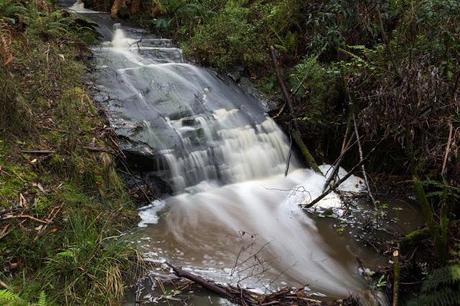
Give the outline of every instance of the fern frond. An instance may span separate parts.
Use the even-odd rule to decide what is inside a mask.
[[[460,280],[460,267],[459,263],[454,265],[447,266],[434,270],[432,273],[423,283],[422,288],[422,292],[426,292],[434,290],[441,286],[449,286],[454,284]]]
[[[6,289],[2,289],[4,290],[0,290],[0,304],[8,304],[19,303],[21,300],[18,295]]]
[[[454,290],[450,288],[444,288],[434,292],[433,291],[426,294],[423,294],[415,299],[410,301],[407,306],[453,306],[460,305],[460,290]]]
[[[43,291],[41,291],[40,294],[39,299],[37,303],[37,306],[47,306],[47,300],[46,293]]]

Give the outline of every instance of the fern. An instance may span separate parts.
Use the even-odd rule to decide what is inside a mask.
[[[449,288],[445,288],[440,290],[431,292],[426,294],[421,295],[415,299],[409,302],[408,306],[453,306],[460,305],[460,290],[456,290]]]
[[[46,293],[43,291],[41,291],[40,294],[39,299],[36,305],[37,306],[47,306],[48,302],[47,304],[47,300]]]
[[[20,304],[21,300],[18,295],[6,289],[2,290],[0,290],[0,304],[4,305],[15,305]]]
[[[460,264],[453,264],[448,266],[442,267],[433,271],[423,283],[421,293],[418,297],[410,301],[408,305],[411,306],[419,305],[434,306],[447,306],[460,305]]]
[[[434,290],[441,286],[450,286],[456,284],[460,279],[460,264],[455,264],[457,265],[452,265],[443,267],[436,270],[424,281],[422,288],[422,292],[426,292]]]

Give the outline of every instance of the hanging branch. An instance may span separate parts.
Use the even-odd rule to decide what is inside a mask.
[[[277,77],[280,87],[286,103],[288,107],[293,125],[291,135],[301,151],[308,166],[318,173],[322,173],[317,164],[314,158],[303,141],[300,133],[298,124],[295,119],[292,98],[287,88],[283,78],[283,74],[281,68],[277,59],[275,49],[272,45],[270,48],[272,60],[274,64]]]

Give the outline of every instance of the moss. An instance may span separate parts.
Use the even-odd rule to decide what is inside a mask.
[[[10,45],[14,60],[0,69],[1,98],[0,125],[0,217],[8,217],[0,221],[0,280],[5,283],[24,301],[35,301],[44,294],[51,305],[75,304],[96,305],[116,304],[121,299],[126,283],[134,278],[138,263],[136,251],[126,242],[112,237],[127,227],[134,219],[136,212],[119,177],[111,157],[107,154],[86,150],[86,146],[108,147],[104,134],[104,126],[81,82],[86,67],[76,59],[86,52],[86,46],[79,36],[83,32],[75,25],[77,21],[67,14],[49,7],[40,8],[26,1],[16,4],[24,8],[20,17],[14,16],[5,22],[15,21],[8,25],[15,34]],[[48,150],[49,154],[25,154],[26,150]],[[84,31],[86,39],[93,34]]]

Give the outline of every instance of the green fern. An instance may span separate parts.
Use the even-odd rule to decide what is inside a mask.
[[[17,305],[21,303],[22,301],[17,294],[14,293],[6,289],[2,290],[0,290],[0,304],[3,305]]]
[[[436,270],[425,280],[422,286],[422,291],[425,292],[435,290],[441,286],[450,286],[456,284],[460,279],[460,264],[455,264],[457,265],[452,265],[443,267]]]
[[[47,300],[46,293],[43,291],[41,291],[40,294],[39,299],[36,305],[37,306],[46,306],[48,305]]]
[[[433,291],[429,293],[420,295],[419,297],[411,301],[408,305],[411,306],[453,306],[460,305],[460,290],[454,290],[450,288],[445,288],[437,291]]]
[[[418,297],[410,301],[408,305],[411,306],[421,305],[425,306],[447,306],[460,305],[460,264],[453,264],[448,266],[442,267],[433,271],[423,283],[421,293]]]

